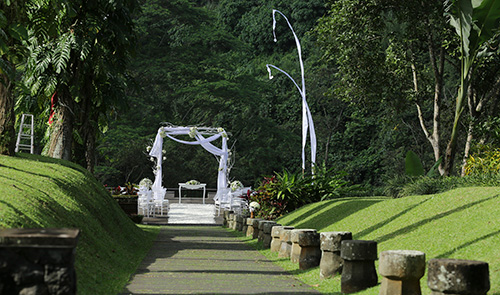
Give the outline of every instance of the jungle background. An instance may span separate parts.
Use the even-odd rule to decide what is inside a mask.
[[[277,16],[277,43],[272,40],[272,9],[277,9],[287,16],[301,42],[305,67],[307,98],[314,122],[318,141],[317,166],[342,176],[344,181],[362,188],[366,194],[380,194],[387,183],[405,174],[405,160],[410,150],[417,155],[425,172],[436,166],[440,175],[464,175],[466,159],[477,159],[486,153],[494,154],[500,138],[498,103],[500,95],[500,72],[497,19],[491,24],[490,37],[482,41],[476,58],[463,105],[457,107],[457,96],[460,90],[463,55],[461,41],[450,22],[454,1],[428,1],[329,0],[291,1],[238,0],[200,1],[182,0],[62,1],[32,1],[59,5],[20,8],[22,1],[0,7],[7,17],[0,20],[0,28],[7,28],[13,42],[3,48],[3,59],[15,65],[16,72],[3,80],[17,81],[11,89],[16,102],[14,114],[31,113],[36,115],[36,136],[38,152],[79,163],[94,173],[103,184],[118,186],[128,182],[135,183],[146,177],[153,179],[153,165],[146,151],[162,122],[183,126],[190,125],[222,127],[228,132],[234,163],[229,178],[257,187],[263,177],[284,171],[301,171],[301,98],[296,88],[285,75],[276,72],[270,81],[265,64],[276,65],[300,81],[300,70],[295,42],[284,18]],[[215,187],[218,163],[214,157],[201,148],[165,141],[164,182],[165,187],[176,187],[178,182],[195,179]],[[26,24],[26,38],[17,37],[7,15],[16,9],[18,22]],[[447,152],[457,135],[453,155]],[[66,149],[56,149],[58,139]],[[52,113],[55,123],[47,124]],[[49,23],[52,14],[57,23]]]

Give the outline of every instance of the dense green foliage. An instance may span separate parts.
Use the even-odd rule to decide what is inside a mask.
[[[87,171],[78,165],[65,161],[33,155],[23,155],[19,157],[0,156],[0,228],[78,228],[80,232],[76,250],[76,260],[77,286],[78,294],[116,294],[121,291],[135,269],[147,252],[158,231],[158,228],[139,227],[130,220],[120,208],[117,203],[98,181]]]
[[[354,239],[377,241],[377,253],[388,250],[417,250],[425,253],[427,261],[434,258],[449,258],[485,261],[489,264],[489,270],[491,287],[488,293],[495,294],[500,293],[500,256],[496,250],[500,237],[499,225],[500,221],[500,208],[499,203],[500,189],[496,187],[471,187],[458,189],[441,194],[395,199],[373,197],[369,198],[341,198],[307,205],[277,220],[280,224],[304,228],[312,228],[321,232],[338,231],[351,231]],[[241,237],[261,249],[263,254],[283,267],[303,282],[316,288],[321,292],[327,294],[340,294],[340,275],[326,281],[319,278],[319,267],[303,271],[298,269],[298,265],[289,260],[277,257],[277,253],[272,253],[250,238]],[[427,278],[425,274],[420,281],[422,294],[430,294],[431,290],[427,286]],[[356,294],[378,294],[380,288],[380,284]],[[378,270],[378,261],[374,262]],[[383,279],[379,276],[379,282]]]
[[[494,12],[499,8],[495,1],[397,1],[325,0],[303,1],[223,0],[204,2],[189,0],[164,1],[154,0],[93,0],[84,5],[77,1],[54,0],[18,2],[25,6],[16,12],[30,39],[23,43],[26,62],[17,70],[25,85],[18,89],[17,113],[30,111],[38,115],[37,139],[48,129],[44,121],[48,116],[50,108],[48,97],[57,90],[56,118],[63,122],[48,130],[49,141],[38,141],[40,146],[48,142],[48,154],[76,161],[91,170],[97,160],[96,174],[100,181],[115,186],[153,176],[146,150],[161,123],[222,127],[229,132],[234,164],[228,181],[237,179],[248,185],[258,186],[262,176],[284,171],[298,172],[300,168],[301,134],[301,98],[292,82],[279,72],[273,80],[268,80],[265,64],[277,65],[298,81],[300,74],[296,45],[291,32],[284,19],[278,14],[276,26],[277,42],[272,41],[272,9],[278,9],[287,16],[301,42],[305,68],[307,98],[315,125],[318,142],[317,164],[339,173],[346,173],[345,180],[371,191],[384,185],[386,181],[405,174],[405,156],[410,149],[420,158],[424,171],[430,171],[441,158],[435,171],[447,175],[462,168],[477,143],[497,145],[499,136],[497,131],[500,84],[498,17]],[[167,141],[164,182],[168,188],[189,179],[197,179],[215,188],[217,161],[203,149]],[[22,30],[7,30],[16,44],[20,44]],[[26,4],[40,2],[36,9],[26,10]],[[471,33],[467,36],[456,34],[461,27]],[[6,24],[0,21],[0,29],[5,30]]]

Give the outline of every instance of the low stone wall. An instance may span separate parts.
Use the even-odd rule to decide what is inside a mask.
[[[127,215],[137,215],[138,213],[138,196],[129,196],[125,197],[119,196],[113,196],[113,199],[117,201],[119,205],[122,209]]]
[[[41,294],[56,295],[76,294],[76,276],[74,267],[75,253],[79,233],[79,229],[8,229],[0,231],[0,294],[13,294],[34,295]]]

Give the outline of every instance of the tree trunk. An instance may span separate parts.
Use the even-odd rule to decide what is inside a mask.
[[[71,99],[67,93],[60,91],[58,99],[59,103],[55,111],[54,121],[52,124],[49,138],[47,156],[60,159],[71,161],[72,159],[73,130],[74,120],[74,115],[71,106]]]
[[[457,141],[457,133],[456,129],[458,128],[459,118],[460,117],[457,117],[454,122],[454,128],[453,128],[451,137],[446,149],[445,158],[444,172],[443,176],[449,176],[452,174],[453,170],[453,166],[456,153]]]
[[[96,137],[98,129],[98,117],[96,112],[88,121],[84,123],[85,128],[84,133],[85,131],[85,158],[88,172],[94,173],[94,169],[96,160],[96,155],[95,151],[96,149],[95,145],[96,141]]]
[[[11,88],[11,84],[7,76],[3,74],[0,74],[0,79],[3,81],[0,81],[0,154],[4,155],[8,155],[12,156],[15,155],[15,140],[16,140],[14,123],[15,125],[14,103],[14,99],[12,95]]]
[[[440,48],[437,57],[434,47],[434,43],[432,34],[429,28],[427,41],[428,43],[429,57],[433,69],[435,82],[434,87],[433,108],[432,133],[430,133],[426,127],[420,105],[416,102],[419,122],[424,133],[431,145],[434,153],[434,160],[437,162],[441,156],[440,147],[440,124],[441,108],[440,110],[442,95],[445,52],[443,45]],[[419,92],[417,79],[416,68],[413,63],[411,65],[413,76],[414,91]],[[441,175],[444,173],[444,168],[441,163],[438,168]]]

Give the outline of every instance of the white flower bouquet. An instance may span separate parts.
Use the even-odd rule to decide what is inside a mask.
[[[242,189],[243,187],[243,185],[240,181],[236,180],[232,182],[231,181],[230,187],[232,191],[237,191],[235,190]]]
[[[191,181],[187,181],[186,184],[191,185],[199,185],[200,183],[199,181],[195,180],[189,180]]]
[[[260,208],[260,204],[255,201],[254,201],[250,203],[249,206],[252,211]]]
[[[146,178],[142,179],[139,183],[140,188],[141,187],[146,187],[144,188],[150,189],[153,184],[154,183],[150,180],[151,179]]]

